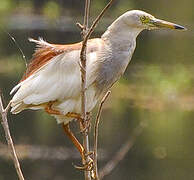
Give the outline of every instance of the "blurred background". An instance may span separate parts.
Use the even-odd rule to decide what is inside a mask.
[[[99,37],[112,22],[120,15],[130,9],[140,9],[148,12],[159,18],[178,23],[188,28],[187,32],[181,32],[168,30],[156,31],[143,31],[137,39],[137,48],[124,76],[113,86],[111,94],[104,106],[99,131],[99,145],[100,151],[99,164],[100,168],[110,160],[118,150],[131,136],[135,128],[142,122],[146,123],[146,126],[136,140],[134,145],[123,160],[118,165],[113,172],[103,179],[108,180],[180,180],[185,179],[190,180],[194,179],[194,105],[194,78],[193,74],[194,62],[194,21],[193,0],[178,1],[174,0],[163,0],[158,1],[152,0],[115,0],[112,7],[108,10],[92,37]],[[11,99],[9,92],[20,79],[25,69],[25,62],[20,51],[9,35],[13,36],[29,62],[35,47],[33,43],[28,42],[29,37],[35,38],[42,37],[49,42],[63,44],[81,41],[80,31],[75,24],[83,21],[84,1],[72,0],[1,0],[0,5],[0,88],[3,93],[5,104]],[[83,173],[75,169],[72,164],[80,165],[79,155],[54,119],[43,112],[26,110],[17,115],[9,115],[9,126],[19,155],[22,168],[26,179],[47,180],[79,180],[83,179]],[[11,180],[18,179],[15,170],[5,145],[6,143],[3,130],[0,125],[0,180]],[[109,0],[93,0],[91,4],[91,23]],[[79,138],[80,134],[75,123],[71,123],[75,133]],[[95,109],[93,116],[97,113]]]

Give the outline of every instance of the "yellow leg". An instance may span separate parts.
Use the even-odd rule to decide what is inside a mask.
[[[80,121],[80,122],[84,122],[83,121],[80,114],[72,112],[69,112],[65,115],[60,112],[60,111],[52,109],[52,105],[56,102],[55,101],[51,101],[53,102],[50,102],[46,105],[45,110],[48,114],[51,114],[63,116],[76,119]]]
[[[63,127],[64,131],[66,134],[70,139],[73,143],[80,153],[82,158],[84,158],[84,149],[82,145],[81,144],[74,135],[71,131],[69,125],[70,124],[63,124]]]
[[[91,154],[85,155],[84,152],[85,154],[84,150],[85,152],[84,148],[74,135],[71,131],[69,125],[70,124],[63,124],[63,127],[64,131],[66,134],[70,139],[74,145],[78,150],[80,153],[82,160],[84,160],[83,162],[87,161],[85,160],[85,156],[88,156]],[[91,171],[93,168],[93,160],[89,157],[89,162],[88,162],[82,167],[76,166],[74,167],[80,170],[83,170],[88,169],[86,170]]]
[[[79,120],[82,124],[83,120],[84,119],[82,119],[80,114],[72,112],[68,112],[65,116],[71,118],[73,118]]]
[[[53,102],[50,102],[46,105],[45,110],[48,114],[60,115],[64,115],[60,113],[60,111],[52,109],[52,105],[56,102],[55,101],[51,101]]]
[[[86,156],[90,155],[88,154],[89,155],[85,155],[85,152],[84,147],[82,145],[77,139],[71,131],[69,125],[70,124],[63,124],[63,127],[64,131],[66,134],[70,139],[74,145],[78,150],[80,153],[82,160],[84,160],[83,162],[85,162],[85,157]],[[52,109],[52,106],[54,102],[50,102],[46,105],[45,110],[48,114],[51,114],[63,116],[70,118],[72,118],[76,119],[80,121],[83,127],[84,127],[83,124],[83,119],[82,119],[80,114],[72,112],[68,112],[66,115],[62,114],[60,113],[62,112]],[[90,161],[82,167],[75,167],[79,169],[81,169],[85,170],[83,169],[91,170],[93,167],[93,160],[90,158],[89,157]]]

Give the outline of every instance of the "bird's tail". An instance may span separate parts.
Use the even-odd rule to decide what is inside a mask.
[[[23,103],[22,102],[18,103],[11,102],[11,112],[12,114],[16,114],[22,111],[27,108],[27,105]]]

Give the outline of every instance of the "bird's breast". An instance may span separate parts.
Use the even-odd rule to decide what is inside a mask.
[[[103,92],[108,90],[122,75],[125,71],[130,60],[132,55],[131,54],[129,51],[123,50],[125,51],[118,51],[112,52],[105,56],[100,58],[101,59],[98,67],[96,81],[96,86],[99,92]]]

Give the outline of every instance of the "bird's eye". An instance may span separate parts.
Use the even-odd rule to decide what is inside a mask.
[[[146,24],[147,23],[151,20],[150,19],[148,16],[141,16],[140,19],[142,23],[142,24]]]

